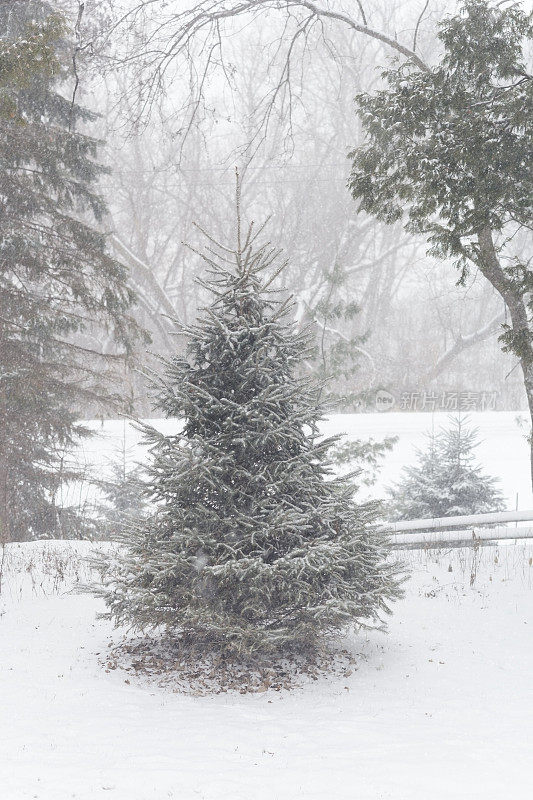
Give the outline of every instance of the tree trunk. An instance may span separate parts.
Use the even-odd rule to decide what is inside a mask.
[[[521,365],[524,376],[524,381],[530,414],[531,428],[528,439],[530,448],[530,465],[532,485],[533,488],[533,363],[524,364],[521,359]]]
[[[9,539],[8,514],[7,491],[7,472],[5,468],[1,468],[0,471],[0,545],[7,543]],[[4,454],[0,454],[0,458],[4,458]]]
[[[0,545],[4,545],[8,539],[8,514],[7,510],[8,484],[8,471],[6,445],[6,424],[7,404],[2,373],[4,368],[4,342],[5,340],[4,325],[0,322]]]
[[[531,339],[531,329],[526,305],[523,297],[512,283],[500,264],[490,228],[485,228],[478,234],[479,254],[479,259],[477,263],[483,275],[498,292],[503,299],[509,311],[511,322],[511,328],[516,344],[510,347],[519,360],[524,380],[524,385],[529,409],[531,429],[529,438],[530,452],[530,476],[533,491],[533,347]]]

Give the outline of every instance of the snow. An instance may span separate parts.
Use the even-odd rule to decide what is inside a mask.
[[[529,448],[526,440],[527,426],[520,423],[520,415],[516,412],[470,412],[468,416],[471,426],[478,428],[480,443],[475,455],[487,473],[500,479],[508,510],[533,508],[533,501],[529,473]],[[350,438],[373,438],[379,441],[387,436],[398,436],[399,440],[391,453],[387,453],[382,471],[376,486],[370,493],[381,493],[399,478],[403,467],[416,462],[416,449],[426,446],[425,434],[449,424],[449,413],[415,413],[385,412],[369,414],[339,414],[330,416],[320,427],[325,436],[344,433]],[[78,453],[80,460],[88,466],[101,471],[118,453],[125,441],[127,457],[130,461],[143,460],[146,452],[139,445],[140,433],[128,421],[108,420],[103,422],[94,421],[87,423],[98,435],[83,444]],[[178,431],[180,423],[176,420],[155,419],[147,421],[160,431],[168,434]]]
[[[527,427],[517,412],[468,412],[469,426],[478,428],[480,444],[475,451],[476,460],[483,465],[485,471],[501,481],[501,488],[509,510],[515,510],[518,496],[518,508],[523,509],[533,508],[533,496],[531,491],[529,457],[529,447],[526,439]],[[376,488],[379,490],[394,483],[400,476],[403,467],[416,462],[416,449],[427,447],[426,434],[441,427],[449,427],[450,416],[447,412],[431,413],[382,412],[373,414],[349,415],[333,415],[323,426],[324,434],[329,435],[343,431],[350,437],[382,439],[387,436],[396,435],[400,438],[391,453],[387,453],[381,475]]]
[[[497,525],[490,527],[478,527],[466,529],[465,528],[433,531],[429,531],[422,533],[392,533],[391,538],[395,546],[399,547],[405,545],[412,547],[421,546],[433,547],[438,546],[442,548],[453,543],[456,546],[464,546],[471,543],[475,540],[478,547],[480,541],[484,541],[521,540],[533,538],[533,527],[509,527]]]
[[[521,511],[497,512],[456,516],[452,516],[430,519],[424,518],[413,520],[403,520],[382,525],[383,530],[394,532],[404,531],[427,530],[431,527],[431,530],[447,529],[451,526],[457,525],[466,526],[473,528],[483,525],[508,522],[515,523],[533,520],[533,508]]]
[[[322,678],[293,691],[189,697],[115,669],[107,671],[98,663],[112,636],[110,622],[94,619],[101,602],[90,596],[69,593],[71,585],[88,577],[82,556],[94,546],[87,543],[50,542],[7,546],[0,611],[1,800],[64,800],[163,800],[167,798],[217,800],[428,800],[529,800],[533,795],[533,683],[530,676],[533,659],[533,548],[523,543],[448,552],[405,553],[414,571],[405,598],[397,604],[387,637],[375,631],[346,640],[358,667],[348,677]]]
[[[324,677],[292,691],[195,697],[179,694],[152,681],[101,665],[109,646],[123,635],[95,615],[104,608],[93,596],[71,593],[71,587],[90,578],[84,558],[95,546],[85,542],[54,542],[7,545],[0,599],[0,776],[0,800],[100,800],[163,800],[167,798],[217,800],[422,800],[529,800],[533,795],[533,635],[533,543],[508,541],[476,551],[464,549],[401,552],[413,571],[404,599],[397,603],[386,636],[376,631],[348,637],[343,644],[355,657],[356,669],[345,677]],[[477,453],[486,471],[500,478],[509,509],[533,508],[529,484],[527,443],[513,413],[471,413],[483,441]],[[415,448],[424,445],[424,432],[446,423],[446,414],[382,414],[332,416],[322,425],[325,436],[341,432],[357,438],[399,435],[400,440],[387,460],[376,491],[398,479],[402,466],[415,460]],[[127,421],[91,422],[98,435],[79,449],[80,459],[102,474],[125,440],[129,461],[145,459],[138,433]],[[178,430],[176,420],[154,420],[154,425],[165,433]]]

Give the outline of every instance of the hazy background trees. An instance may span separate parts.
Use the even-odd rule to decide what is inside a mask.
[[[142,321],[154,331],[154,349],[166,352],[176,344],[156,312],[174,313],[185,322],[193,318],[201,298],[194,280],[201,267],[182,242],[196,243],[193,222],[208,222],[216,234],[227,227],[235,164],[240,167],[243,183],[243,207],[257,220],[271,215],[270,236],[291,255],[291,269],[285,278],[297,301],[301,323],[314,322],[328,369],[335,371],[335,348],[342,348],[347,366],[336,387],[351,397],[384,386],[399,398],[403,390],[460,389],[498,391],[500,407],[516,407],[524,403],[514,358],[501,354],[495,335],[505,316],[502,302],[477,274],[472,274],[464,287],[456,287],[454,273],[444,274],[425,253],[425,241],[358,213],[345,187],[350,166],[345,154],[362,140],[353,96],[381,86],[381,71],[394,55],[384,43],[354,33],[348,26],[324,20],[304,30],[296,9],[292,20],[265,9],[241,31],[239,21],[207,65],[193,48],[208,45],[191,42],[189,55],[166,61],[164,75],[154,65],[173,29],[162,25],[177,9],[176,4],[146,6],[117,26],[121,10],[117,4],[87,2],[83,17],[85,42],[91,36],[96,54],[78,88],[103,115],[100,123],[112,172],[105,184],[113,228],[118,238],[144,266],[157,283],[156,291],[139,275],[146,299]],[[411,44],[417,23],[417,50],[426,57],[438,52],[435,24],[456,5],[449,2],[431,2],[419,22],[424,3],[375,2],[363,4],[374,29],[392,32]],[[157,24],[161,25],[155,39],[149,39]],[[142,60],[131,56],[150,50]]]
[[[320,376],[331,376],[330,393],[342,399],[342,410],[375,410],[377,397],[390,397],[396,408],[420,410],[403,399],[410,396],[443,396],[444,391],[488,393],[495,407],[517,409],[526,405],[516,355],[502,354],[496,336],[508,319],[501,297],[473,270],[458,288],[455,275],[428,256],[424,231],[405,231],[399,220],[391,225],[357,209],[347,186],[351,162],[346,156],[364,141],[353,98],[385,88],[383,70],[393,59],[415,63],[422,74],[442,56],[442,44],[436,36],[438,23],[456,6],[450,2],[374,2],[342,5],[341,0],[319,7],[305,0],[289,4],[268,0],[195,4],[91,0],[87,3],[14,1],[1,6],[7,21],[3,36],[3,126],[23,139],[36,130],[40,150],[12,158],[12,147],[7,147],[3,180],[26,180],[35,197],[47,199],[54,229],[81,241],[86,233],[122,300],[111,319],[84,312],[79,328],[65,328],[61,379],[77,390],[64,404],[68,420],[115,414],[128,408],[146,416],[152,409],[142,371],[180,348],[173,319],[189,324],[206,298],[196,279],[204,269],[195,253],[198,243],[197,222],[221,237],[230,228],[235,165],[242,179],[242,206],[247,219],[270,219],[268,234],[290,257],[283,279],[294,298],[298,324],[314,330],[316,350],[302,368]],[[10,78],[10,27],[22,9],[30,22],[57,10],[61,34],[55,41],[57,69],[43,88],[30,74]],[[138,341],[134,369],[121,367],[119,406],[109,404],[110,384],[99,394],[108,364],[122,362],[121,337],[113,335],[134,296],[136,321],[151,334],[150,348]],[[38,284],[40,304],[59,318],[82,301],[76,271],[87,278],[86,262],[74,252],[69,255],[68,284],[75,294],[56,307],[47,303],[49,284]],[[86,146],[88,156],[77,165],[54,148],[54,140]],[[46,283],[58,253],[48,244],[40,253]],[[17,258],[2,261],[11,287],[21,288],[10,272]],[[72,187],[88,201],[72,202]],[[5,217],[4,241],[13,234]],[[6,406],[5,419],[13,420],[12,408]],[[7,185],[5,201],[15,207]],[[24,81],[31,83],[29,106]],[[513,244],[524,249],[520,233]],[[67,173],[78,169],[73,183]],[[86,303],[95,303],[89,290]]]

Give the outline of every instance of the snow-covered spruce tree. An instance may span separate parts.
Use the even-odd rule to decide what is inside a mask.
[[[477,429],[468,428],[468,420],[460,417],[451,418],[451,425],[430,436],[427,450],[418,452],[418,464],[404,469],[404,478],[390,490],[391,500],[390,506],[396,519],[434,518],[490,512],[503,509],[503,499],[496,487],[497,481],[483,473],[481,467],[475,463],[474,450],[479,443]]]
[[[126,532],[121,553],[108,561],[103,587],[96,592],[104,596],[114,621],[141,629],[161,627],[171,639],[207,652],[242,658],[314,652],[323,635],[372,620],[377,622],[401,593],[400,566],[390,561],[386,538],[368,526],[374,515],[373,505],[357,506],[353,500],[354,486],[346,479],[332,479],[326,453],[335,439],[320,441],[318,423],[325,410],[320,402],[320,389],[309,378],[297,377],[298,365],[309,349],[309,337],[295,331],[288,314],[292,304],[271,288],[279,252],[258,243],[252,225],[241,242],[240,225],[235,251],[214,243],[205,256],[209,275],[202,284],[214,298],[195,325],[181,330],[188,339],[188,358],[176,357],[166,362],[164,374],[158,381],[158,407],[166,416],[183,419],[183,432],[166,436],[146,427],[153,460],[149,469],[149,490],[156,507],[151,517]]]

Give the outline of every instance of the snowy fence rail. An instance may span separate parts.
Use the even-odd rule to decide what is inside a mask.
[[[533,509],[524,511],[500,512],[485,514],[405,521],[381,525],[381,529],[391,533],[391,542],[393,547],[399,549],[419,549],[449,546],[476,546],[506,539],[526,539],[533,538],[533,526],[518,527],[518,522],[533,522]],[[503,525],[503,523],[515,522],[515,526]]]
[[[401,521],[393,523],[387,523],[381,526],[381,530],[386,530],[394,533],[404,531],[427,530],[437,530],[445,528],[460,527],[470,527],[483,526],[508,522],[533,521],[533,510],[529,510],[502,512],[495,512],[483,514],[460,516],[451,516],[442,518],[424,519],[418,519],[407,521]]]

